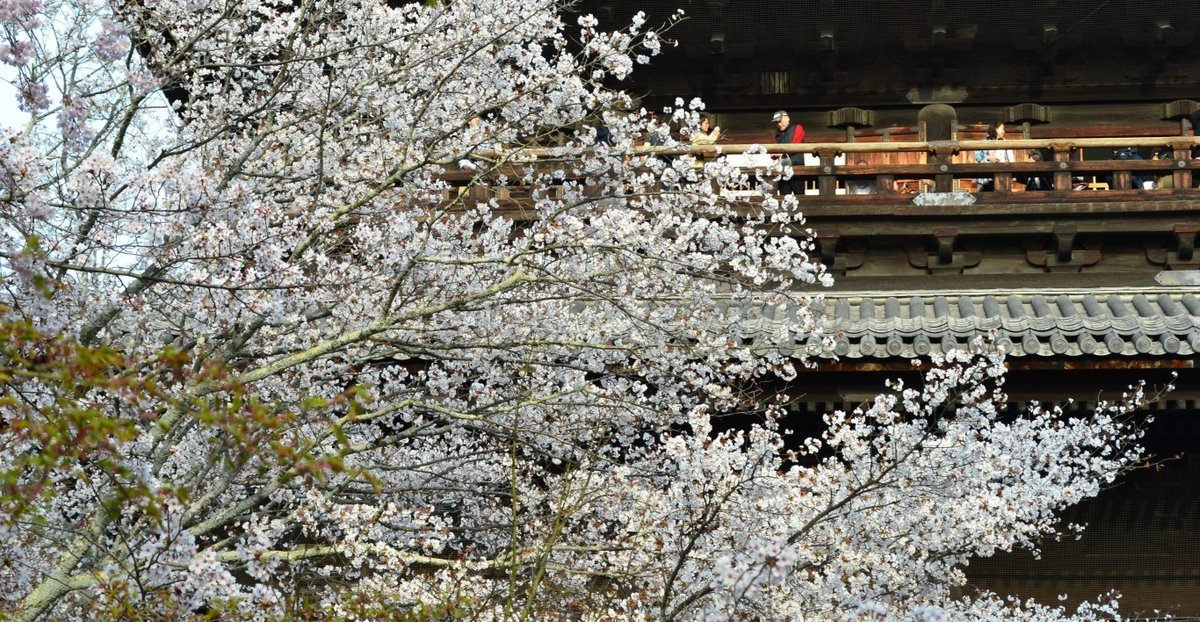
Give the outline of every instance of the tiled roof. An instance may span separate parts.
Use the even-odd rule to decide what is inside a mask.
[[[821,329],[835,338],[834,354],[841,358],[918,358],[933,352],[965,347],[973,338],[994,333],[1013,357],[1187,356],[1200,352],[1200,296],[1176,292],[1090,294],[1047,294],[977,295],[929,294],[900,297],[827,294],[822,306]],[[765,322],[787,322],[794,309],[762,309]]]

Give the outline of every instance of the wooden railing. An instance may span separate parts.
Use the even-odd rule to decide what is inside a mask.
[[[616,155],[633,157],[648,156],[669,157],[690,154],[709,159],[728,154],[741,156],[746,171],[764,173],[773,157],[807,155],[808,163],[795,165],[792,173],[806,183],[808,195],[831,199],[862,201],[898,200],[897,193],[977,191],[975,179],[993,179],[994,191],[977,193],[996,200],[1025,190],[1021,180],[1037,175],[1051,182],[1047,191],[1028,193],[1054,200],[1072,200],[1071,191],[1085,189],[1111,193],[1167,194],[1200,194],[1193,186],[1200,178],[1192,172],[1200,169],[1200,159],[1192,159],[1193,148],[1200,147],[1200,137],[1165,136],[1157,137],[1020,139],[1000,141],[971,140],[926,142],[885,142],[815,143],[777,145],[723,144],[692,147],[637,147]],[[529,149],[480,155],[502,161],[492,173],[513,179],[520,168],[531,165],[560,167],[564,152],[552,149]],[[1114,159],[1080,160],[1083,150],[1113,150],[1125,148],[1155,150],[1166,155],[1163,159],[1126,160]],[[1013,150],[1016,162],[974,162],[974,152],[1001,149]],[[837,195],[844,194],[848,182],[872,182],[875,199]],[[470,173],[447,173],[447,178],[460,184],[475,176]],[[1140,176],[1152,180],[1152,187],[1135,187],[1133,181]],[[1046,161],[1028,161],[1028,153],[1041,151]],[[1087,195],[1089,201],[1104,195]]]

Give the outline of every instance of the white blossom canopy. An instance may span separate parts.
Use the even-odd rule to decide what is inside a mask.
[[[600,32],[590,16],[564,24],[559,1],[539,0],[368,1],[0,0],[1,51],[27,119],[0,142],[0,295],[6,326],[25,326],[4,352],[1,416],[0,612],[16,619],[223,616],[227,618],[698,620],[964,619],[1104,620],[1112,605],[1087,606],[1076,614],[995,598],[952,599],[969,556],[1029,546],[1054,529],[1053,512],[1096,491],[1139,455],[1125,418],[1140,392],[1083,420],[1046,410],[1011,418],[1000,390],[1002,355],[953,352],[915,390],[898,387],[852,413],[832,413],[822,438],[794,439],[777,424],[783,404],[753,390],[756,381],[796,378],[790,345],[820,338],[809,310],[745,347],[763,307],[806,301],[830,281],[810,251],[795,204],[761,188],[753,205],[720,191],[731,184],[760,187],[723,159],[646,157],[633,146],[669,124],[695,126],[702,102],[681,103],[658,120],[613,86],[661,49],[663,37],[638,16],[621,32]],[[736,432],[714,433],[713,414],[757,412],[759,422]],[[107,365],[95,379],[74,371]]]

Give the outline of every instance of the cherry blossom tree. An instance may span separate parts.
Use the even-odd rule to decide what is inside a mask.
[[[820,438],[795,438],[779,425],[785,400],[752,390],[762,380],[790,381],[822,339],[809,302],[830,279],[815,261],[795,203],[762,190],[751,205],[720,192],[731,183],[755,183],[722,159],[653,158],[633,145],[666,122],[695,125],[701,102],[682,103],[659,122],[612,86],[660,51],[663,38],[639,15],[621,32],[602,32],[590,16],[567,22],[560,1],[541,0],[417,2],[0,0],[1,52],[26,118],[0,142],[0,197],[4,399],[0,403],[0,612],[14,619],[213,617],[257,619],[1029,619],[1109,619],[1112,604],[1089,605],[1074,613],[994,597],[956,597],[968,558],[1036,544],[1055,529],[1054,512],[1092,494],[1140,456],[1128,413],[1145,399],[1140,389],[1082,419],[1040,409],[1013,417],[1002,392],[1002,352],[951,352],[914,389],[896,385],[855,412],[830,414]],[[712,416],[736,411],[756,413],[758,423],[733,432],[713,432]],[[762,322],[767,310],[788,310],[788,324]],[[595,140],[602,124],[616,140]]]

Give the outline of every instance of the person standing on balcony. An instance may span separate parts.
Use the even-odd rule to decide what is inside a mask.
[[[1025,185],[1025,191],[1048,191],[1053,190],[1053,184],[1051,178],[1048,174],[1040,173],[1022,176],[1019,180]],[[1044,157],[1040,150],[1031,150],[1028,157],[1028,161],[1033,162],[1044,162]]]
[[[976,151],[974,158],[976,163],[1011,163],[1015,161],[1012,149],[990,149]],[[1004,123],[1000,122],[989,126],[985,140],[1004,140],[1005,130]],[[979,191],[994,191],[994,177],[976,178]]]
[[[710,117],[705,115],[701,117],[698,129],[693,132],[690,143],[694,146],[712,145],[721,138],[721,130],[719,126],[713,127]]]
[[[697,147],[710,146],[716,143],[721,137],[721,129],[718,125],[714,127],[712,119],[707,115],[701,115],[698,127],[692,131],[691,136],[690,143],[692,147]],[[695,154],[696,160],[694,165],[697,169],[702,167],[703,156],[699,154]]]
[[[804,142],[805,132],[804,127],[798,123],[792,123],[789,114],[785,111],[781,110],[774,113],[772,120],[776,125],[775,140],[777,144],[798,144]],[[801,180],[792,179],[790,173],[786,179],[781,178],[779,182],[779,191],[781,195],[804,193]],[[785,155],[780,159],[784,166],[790,169],[793,161],[789,155]]]

